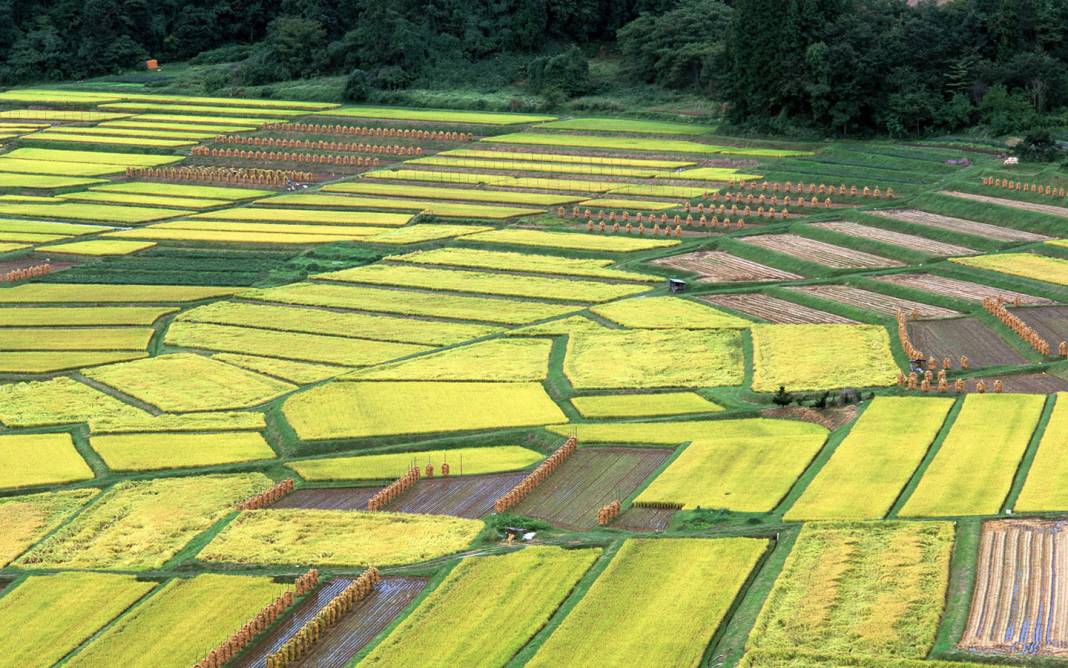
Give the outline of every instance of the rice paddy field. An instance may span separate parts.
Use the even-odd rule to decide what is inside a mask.
[[[992,155],[955,144],[731,138],[711,116],[511,113],[174,94],[90,81],[0,92],[0,650],[12,666],[266,666],[269,653],[304,643],[299,666],[640,666],[784,668],[855,667],[962,668],[998,664],[1056,666],[1064,662],[1068,606],[1062,524],[1068,516],[1068,363],[1064,355],[1068,223],[1062,200],[1037,191],[1066,183],[1055,167],[1026,163],[1014,174]],[[384,578],[345,615],[297,634],[371,566]],[[213,665],[209,654],[249,624],[249,651]],[[1033,193],[983,184],[994,173],[1036,183]],[[313,567],[320,581],[314,590],[274,604]]]

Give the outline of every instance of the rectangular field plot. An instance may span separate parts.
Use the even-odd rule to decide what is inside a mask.
[[[545,146],[558,146],[628,151],[649,151],[666,154],[680,153],[721,154],[763,157],[787,157],[812,154],[811,152],[768,148],[751,148],[705,144],[686,140],[669,140],[657,138],[608,136],[559,133],[524,132],[486,137],[481,141],[508,144],[521,144]]]
[[[1059,376],[1048,373],[1023,373],[984,378],[989,387],[995,380],[1001,380],[1003,384],[1003,391],[1011,393],[1040,393],[1044,394],[1068,391],[1068,380]]]
[[[431,199],[540,206],[555,206],[573,203],[582,200],[581,196],[534,193],[500,190],[488,190],[480,188],[455,188],[385,183],[377,183],[364,180],[325,185],[322,192],[337,192],[364,195],[410,197],[414,198]]]
[[[1001,520],[984,522],[978,553],[977,572],[970,613],[959,647],[974,651],[1029,655],[1037,654],[1063,657],[1068,655],[1068,607],[1063,580],[1068,574],[1068,526],[1060,521],[1024,520]]]
[[[677,246],[679,241],[625,237],[621,236],[600,236],[582,233],[572,233],[516,229],[503,229],[470,235],[464,240],[481,243],[544,247],[605,252],[631,252]]]
[[[907,324],[911,342],[928,357],[933,356],[937,359],[949,358],[956,364],[962,354],[968,356],[970,368],[1025,363],[1026,359],[993,331],[974,317],[921,321],[914,321]]]
[[[587,530],[596,526],[598,510],[612,501],[625,499],[644,483],[646,479],[670,457],[671,451],[665,448],[596,447],[579,449],[547,479],[538,485],[515,509],[516,514],[540,518],[562,527],[575,530]]]
[[[11,489],[41,485],[74,482],[93,478],[92,471],[75,448],[70,435],[66,433],[49,434],[12,434],[0,435],[0,489]]]
[[[820,426],[806,423],[806,433],[786,437],[763,437],[756,436],[736,438],[696,439],[635,499],[635,503],[654,505],[673,504],[685,509],[704,508],[723,508],[743,512],[771,512],[786,494],[823,445],[828,432]]]
[[[430,351],[430,347],[421,345],[277,331],[182,321],[175,321],[168,330],[164,341],[169,345],[185,348],[264,356],[353,367],[368,366],[412,354]]]
[[[56,528],[70,516],[98,494],[99,490],[91,488],[0,498],[0,526],[4,526],[4,532],[0,536],[0,568],[6,566],[34,543]]]
[[[552,342],[543,338],[498,338],[442,351],[347,374],[345,379],[365,380],[462,381],[495,381],[506,382],[539,381],[547,377]]]
[[[0,290],[0,303],[26,304],[37,303],[93,304],[98,303],[183,303],[224,296],[237,292],[238,288],[153,285],[67,284],[55,283],[28,283]]]
[[[179,210],[132,206],[66,202],[62,200],[55,200],[61,203],[14,203],[0,204],[0,214],[23,216],[131,224],[148,222],[175,217],[184,213]]]
[[[229,200],[213,199],[200,199],[185,197],[176,197],[89,190],[84,192],[60,195],[60,199],[79,202],[95,202],[111,204],[118,204],[141,205],[153,207],[184,209],[206,209],[230,204]]]
[[[835,269],[857,269],[905,266],[900,262],[872,254],[835,245],[794,234],[793,233],[750,236],[738,239],[744,243]]]
[[[292,665],[320,668],[344,668],[356,654],[380,632],[418,596],[426,585],[426,579],[402,577],[384,577],[371,594],[358,602],[334,625],[327,629],[302,660]],[[268,655],[274,653],[310,619],[353,581],[349,578],[335,578],[316,591],[315,595],[305,600],[279,625],[233,662],[234,668],[263,668]]]
[[[34,351],[0,352],[0,373],[21,374],[40,374],[91,367],[120,362],[130,361],[146,357],[147,353],[143,352],[55,351]]]
[[[576,163],[595,165],[607,165],[641,167],[657,169],[673,169],[691,166],[698,164],[692,161],[666,160],[659,159],[606,156],[597,156],[575,153],[526,152],[522,151],[507,150],[454,149],[442,152],[442,155],[469,157],[499,160],[523,160],[545,162]]]
[[[624,300],[590,308],[593,313],[628,328],[653,329],[681,329],[694,330],[717,329],[744,329],[751,325],[751,321],[741,318],[700,302],[669,296],[652,296],[639,299]]]
[[[236,326],[291,332],[429,345],[450,345],[500,332],[501,328],[483,325],[445,322],[318,309],[237,302],[216,302],[184,312],[176,320],[183,321]]]
[[[348,106],[343,106],[338,108],[318,112],[315,114],[336,117],[367,118],[390,120],[419,121],[458,124],[511,125],[529,123],[539,123],[553,121],[556,117],[511,113],[457,111],[429,109],[409,109],[396,107]]]
[[[366,225],[384,227],[402,226],[410,222],[412,215],[406,214],[360,211],[331,211],[272,208],[256,206],[235,208],[197,214],[193,218],[232,221],[271,222],[287,222],[304,224],[351,225]]]
[[[166,241],[247,244],[259,244],[281,246],[296,246],[333,243],[366,239],[367,235],[374,234],[374,228],[350,228],[345,234],[308,233],[303,231],[291,232],[280,229],[264,229],[269,226],[255,224],[225,223],[205,227],[189,223],[183,223],[177,227],[150,226],[110,233],[106,236],[115,238]]]
[[[649,532],[662,532],[668,528],[676,511],[674,508],[652,508],[638,507],[633,505],[626,510],[613,522],[611,526],[628,531]]]
[[[112,470],[121,471],[139,471],[208,466],[269,459],[276,455],[259,433],[246,431],[242,432],[185,433],[120,434],[92,436],[91,447],[97,451]]]
[[[1012,313],[1022,319],[1048,341],[1055,346],[1060,341],[1068,339],[1068,306],[1040,306],[1042,307],[1013,308]]]
[[[754,371],[752,386],[754,391],[774,392],[781,386],[796,390],[829,389],[852,386],[858,387],[889,386],[896,381],[898,369],[891,352],[889,335],[885,327],[870,325],[814,325],[771,324],[752,326]]]
[[[496,446],[460,448],[446,450],[407,452],[347,457],[322,458],[294,461],[286,464],[304,479],[310,481],[365,480],[390,480],[402,477],[412,465],[424,466],[430,463],[440,472],[442,463],[450,464],[450,476],[483,474],[523,469],[541,460],[543,455],[533,450],[513,445]]]
[[[89,189],[94,191],[139,194],[162,196],[219,199],[233,201],[261,198],[275,194],[274,191],[220,186],[187,185],[183,184],[130,181],[99,186]]]
[[[856,324],[856,321],[830,313],[759,293],[731,295],[717,295],[702,297],[702,300],[770,323],[781,324]]]
[[[310,384],[336,377],[350,371],[349,367],[334,366],[322,364],[269,357],[230,353],[217,353],[211,358],[242,368],[298,385]]]
[[[431,382],[413,382],[370,381],[366,382],[334,382],[288,398],[282,408],[285,416],[302,440],[315,440],[490,429],[565,423],[567,419],[539,383]]]
[[[506,473],[472,476],[437,478],[422,478],[414,486],[388,505],[389,512],[445,515],[475,519],[493,511],[494,501],[509,491],[525,477],[525,473]],[[340,510],[367,510],[367,488],[297,489],[274,508],[318,508]]]
[[[16,561],[16,566],[39,568],[100,568],[142,570],[159,568],[193,538],[230,513],[234,504],[269,488],[273,482],[261,474],[240,474],[227,476],[206,476],[120,482],[106,492],[102,498],[73,522],[50,536]]]
[[[906,273],[870,277],[874,280],[903,287],[919,290],[957,299],[979,302],[988,297],[1000,297],[1011,304],[1015,304],[1018,300],[1020,304],[1030,305],[1053,304],[1051,300],[982,284],[930,274],[916,273]]]
[[[1068,208],[1053,205],[1034,203],[1027,201],[954,191],[942,191],[940,194],[992,205],[1001,206],[1057,216],[1068,217]]]
[[[7,351],[32,350],[145,350],[154,331],[150,328],[140,327],[98,327],[90,329],[64,328],[38,328],[0,327],[0,349]]]
[[[667,173],[662,170],[597,165],[525,161],[521,160],[486,160],[467,157],[445,156],[431,156],[407,161],[406,164],[494,171],[505,171],[518,173],[527,172],[549,172],[555,174],[586,174],[600,177],[608,176],[635,177],[639,178],[650,177]]]
[[[879,519],[887,514],[937,435],[953,404],[953,399],[908,397],[877,397],[867,408],[805,491],[784,516],[788,520],[836,520]]]
[[[198,355],[187,353],[175,353],[86,371],[86,376],[166,412],[187,412],[251,407],[293,390],[295,386]]]
[[[5,650],[4,664],[28,668],[45,668],[57,662],[151,590],[156,583],[138,581],[131,576],[96,573],[63,573],[54,575],[33,576],[25,580],[0,600],[0,640]]]
[[[925,472],[919,484],[901,511],[901,516],[945,516],[995,514],[1000,510],[1010,489],[1018,464],[1026,449],[1042,412],[1046,397],[1038,395],[988,394],[969,394],[949,433]]]
[[[698,666],[707,646],[766,547],[766,541],[746,538],[723,539],[628,539],[588,591],[541,647],[527,665],[533,668],[573,665]],[[649,577],[650,572],[658,573],[658,577]]]
[[[1024,486],[1015,504],[1014,510],[1024,512],[1062,510],[1068,509],[1068,446],[1068,394],[1061,393],[1056,396],[1056,402],[1042,436],[1038,450],[1032,463]]]
[[[146,434],[227,431],[263,431],[266,427],[264,414],[255,412],[212,412],[208,413],[163,414],[156,416],[145,413],[125,415],[106,415],[90,418],[90,430],[93,435],[110,434]]]
[[[883,522],[879,523],[811,523],[804,526],[760,614],[747,643],[747,650],[792,651],[842,656],[858,655],[891,659],[924,659],[934,643],[948,582],[950,556],[953,545],[953,524],[944,522]]]
[[[951,261],[967,266],[985,270],[1068,287],[1068,260],[1038,255],[1033,253],[1020,252],[951,259]]]
[[[572,397],[571,402],[583,416],[589,418],[633,417],[720,412],[722,407],[693,392],[667,392],[663,393],[642,393]]]
[[[93,185],[103,181],[99,179],[70,177],[71,176],[55,176],[43,174],[25,174],[0,172],[0,188],[10,188],[44,190],[51,190],[63,188],[70,188]],[[3,168],[3,161],[0,161],[0,168]]]
[[[417,608],[361,662],[362,666],[377,668],[420,666],[426,668],[444,668],[455,666],[503,667],[543,626],[600,554],[600,549],[565,550],[555,547],[527,547],[516,552],[495,556],[470,557],[461,561]]]
[[[123,617],[65,664],[72,667],[93,668],[108,665],[138,668],[191,665],[202,659],[210,649],[225,641],[289,587],[270,578],[205,574],[188,579],[174,578],[144,603]]]
[[[963,314],[953,310],[844,285],[815,285],[810,286],[786,288],[790,290],[859,309],[870,311],[885,316],[895,316],[899,310],[911,318],[914,314],[922,318],[953,318]]]
[[[707,283],[757,282],[784,281],[802,279],[800,275],[777,269],[719,251],[698,251],[694,252],[655,260],[651,263],[698,274],[698,282]]]
[[[880,242],[935,256],[950,256],[975,254],[976,250],[959,245],[937,241],[918,236],[891,231],[880,228],[862,225],[850,222],[833,221],[812,224],[814,228],[824,229],[847,235]]]
[[[148,167],[158,166],[173,163],[182,160],[183,156],[169,156],[123,152],[89,151],[41,148],[20,148],[5,154],[5,158],[81,163],[117,165],[127,166]]]
[[[383,198],[352,195],[304,194],[286,194],[261,201],[264,205],[272,205],[302,207],[375,209],[416,212],[441,217],[502,220],[515,217],[543,213],[545,209],[522,207],[466,203],[451,203],[438,200],[428,200]],[[459,183],[480,183],[484,178],[476,179],[477,174],[463,173],[464,180]],[[400,178],[401,172],[380,172],[379,174],[388,174],[388,178]],[[436,172],[421,171],[416,173],[420,175],[432,175]],[[456,178],[444,182],[457,183]],[[370,172],[366,177],[374,177]]]
[[[416,515],[382,512],[283,509],[245,511],[223,529],[198,555],[198,559],[207,562],[248,565],[290,565],[314,563],[324,566],[355,567],[402,565],[433,559],[457,552],[468,546],[485,525],[480,521],[437,515]]]
[[[888,210],[869,211],[865,213],[918,225],[1004,242],[1027,242],[1047,240],[1049,237],[1008,227],[1004,227],[912,209],[886,209]]]
[[[647,274],[610,268],[614,261],[605,259],[564,257],[560,256],[460,248],[442,248],[401,255],[390,256],[389,261],[428,265],[437,265],[531,273],[643,282],[660,282],[662,278]]]
[[[602,302],[633,295],[649,290],[647,286],[597,282],[586,280],[523,276],[467,270],[430,268],[408,265],[394,265],[378,263],[314,276],[315,279],[322,280],[426,289],[584,302]]]
[[[310,283],[297,283],[276,288],[250,290],[241,294],[242,298],[258,301],[356,310],[505,324],[523,324],[559,316],[576,310],[575,306],[495,298],[437,294],[372,287]],[[0,292],[0,301],[3,301],[4,293],[19,290],[21,286]]]
[[[78,241],[39,247],[39,252],[96,257],[113,256],[121,256],[134,253],[154,247],[156,244],[152,242],[112,240],[106,239],[96,239],[85,241]]]
[[[741,384],[744,376],[741,336],[737,330],[607,330],[595,333],[579,333],[568,338],[564,372],[576,389],[643,389],[726,386]]]

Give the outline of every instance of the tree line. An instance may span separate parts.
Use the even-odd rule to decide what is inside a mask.
[[[589,58],[615,56],[621,65],[609,75],[624,91],[627,83],[640,82],[721,101],[733,126],[761,131],[856,136],[883,134],[905,137],[983,125],[997,135],[1068,123],[1068,0],[955,0],[911,6],[904,0],[235,0],[0,0],[0,85],[84,78],[118,72],[148,57],[197,63],[237,63],[222,84],[258,85],[330,74],[347,74],[346,98],[362,101],[380,92],[416,87],[480,86],[502,88],[519,83],[551,104],[589,92]]]

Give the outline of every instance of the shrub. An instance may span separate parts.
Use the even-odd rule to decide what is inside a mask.
[[[353,102],[362,102],[367,100],[371,90],[370,78],[365,70],[357,69],[351,71],[346,81],[343,96],[345,100]]]
[[[534,59],[527,66],[528,86],[535,92],[545,96],[562,95],[566,97],[573,97],[586,91],[590,86],[589,65],[585,56],[576,45],[567,50],[554,56],[547,56]]]

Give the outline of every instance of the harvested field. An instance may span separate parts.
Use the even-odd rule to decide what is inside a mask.
[[[908,323],[909,337],[916,348],[928,356],[933,356],[938,359],[950,358],[956,366],[962,354],[967,356],[971,367],[981,367],[1025,363],[1026,359],[993,331],[974,317],[921,321]]]
[[[1002,380],[1004,392],[1009,393],[1038,393],[1043,394],[1068,391],[1068,381],[1055,375],[1044,373],[1026,373],[1003,376],[992,376],[983,378],[989,388],[995,380]]]
[[[703,301],[770,322],[778,324],[856,324],[856,321],[830,313],[759,293],[751,294],[702,296]]]
[[[1051,205],[1034,203],[1026,201],[953,191],[943,191],[939,194],[996,205],[1064,217],[1068,217],[1068,208]]]
[[[937,241],[914,235],[901,233],[850,222],[838,221],[815,223],[811,227],[828,230],[855,237],[872,240],[935,256],[948,256],[973,254],[979,251],[963,246]]]
[[[676,510],[672,509],[646,508],[632,506],[622,513],[611,526],[629,531],[654,532],[662,532],[667,529]]]
[[[327,630],[300,661],[290,664],[295,667],[342,668],[420,593],[427,581],[421,578],[388,577],[382,579],[371,595],[355,604],[352,608],[338,623]],[[284,622],[269,633],[232,664],[235,668],[251,668],[264,666],[267,656],[278,649],[335,596],[354,580],[347,578],[336,578],[320,588],[315,595],[302,602]]]
[[[1061,580],[1068,574],[1068,524],[1060,521],[1025,520],[986,521],[981,536],[971,611],[960,645],[963,649],[992,652],[1068,656],[1068,591]]]
[[[1050,237],[1008,227],[1004,227],[912,209],[888,209],[877,211],[870,211],[866,213],[904,222],[1005,242],[1025,242],[1046,240]]]
[[[758,247],[784,254],[806,261],[837,269],[855,269],[905,266],[895,260],[811,239],[793,233],[761,235],[740,238],[739,241]]]
[[[919,273],[904,273],[872,277],[875,280],[894,285],[930,292],[937,295],[978,302],[987,297],[999,297],[1013,304],[1018,298],[1021,304],[1030,305],[1052,304],[1052,300],[985,285],[931,274]]]
[[[1035,330],[1055,348],[1060,341],[1068,339],[1068,306],[1041,306],[1025,308],[1012,309],[1013,313],[1022,319]]]
[[[788,288],[790,290],[803,293],[856,308],[870,311],[886,316],[895,316],[899,310],[910,316],[916,311],[921,319],[950,318],[963,315],[953,310],[895,297],[845,285],[816,285],[811,286]]]
[[[698,282],[757,282],[795,280],[803,277],[799,275],[784,271],[719,251],[699,251],[655,260],[651,263],[666,266],[698,274]]]
[[[307,488],[295,490],[272,505],[271,509],[308,509],[331,510],[366,510],[368,500],[381,490],[380,485],[366,487],[328,488]]]
[[[398,512],[457,516],[474,519],[482,516],[493,510],[493,502],[515,486],[525,477],[526,473],[510,473],[446,478],[420,479],[416,485],[389,505],[389,512]],[[368,500],[380,487],[357,487],[353,488],[330,488],[297,490],[273,506],[275,508],[302,508],[344,510],[366,510]]]
[[[629,496],[673,453],[668,448],[595,447],[579,449],[551,476],[535,488],[515,510],[517,514],[540,518],[567,529],[583,530],[593,528],[596,524],[598,510],[609,502]]]

